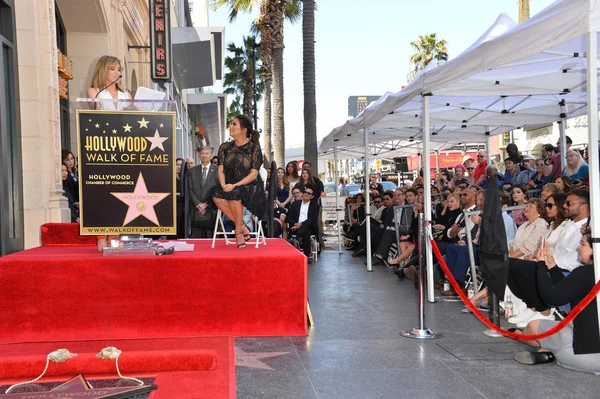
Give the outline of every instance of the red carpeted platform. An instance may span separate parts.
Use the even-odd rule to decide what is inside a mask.
[[[69,342],[45,342],[21,344],[0,344],[0,385],[7,385],[28,380],[39,375],[44,368],[47,354],[59,348],[65,348],[79,355],[63,363],[50,363],[45,377],[42,381],[63,381],[81,373],[89,380],[100,378],[118,378],[114,361],[96,358],[95,354],[107,346],[115,346],[123,351],[118,363],[122,374],[128,377],[154,377],[159,389],[151,394],[150,399],[175,399],[186,398],[209,399],[219,398],[228,399],[235,397],[235,368],[233,339],[229,337],[197,338],[81,341]]]
[[[194,241],[196,251],[176,253],[168,256],[140,257],[104,257],[93,247],[40,247],[0,258],[0,341],[6,343],[50,341],[104,340],[150,338],[212,336],[283,336],[306,335],[307,273],[306,258],[282,239],[269,239],[266,246],[238,249],[219,240],[215,249],[211,249],[209,240]]]

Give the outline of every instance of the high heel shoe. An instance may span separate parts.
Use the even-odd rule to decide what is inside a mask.
[[[239,234],[243,234],[243,237],[245,241],[249,241],[251,238],[251,234],[247,227],[243,226],[245,227],[242,227],[242,232]],[[247,232],[247,233],[243,231],[246,230]]]
[[[243,232],[239,232],[238,234],[237,232],[235,233],[236,237],[237,248],[246,248],[246,245],[244,237]],[[240,237],[241,235],[242,241],[241,243],[240,243],[237,237]]]

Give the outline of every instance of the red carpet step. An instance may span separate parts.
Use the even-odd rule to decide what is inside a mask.
[[[199,337],[194,338],[143,339],[135,340],[104,340],[90,341],[25,343],[0,345],[0,385],[6,385],[27,380],[36,377],[43,371],[48,353],[63,348],[79,355],[62,363],[50,363],[45,378],[41,381],[65,380],[78,374],[83,374],[90,380],[107,376],[116,377],[115,360],[99,359],[95,356],[103,347],[114,346],[122,351],[119,361],[120,372],[125,376],[139,377],[154,376],[159,389],[151,394],[150,399],[209,398],[235,398],[235,368],[233,342],[232,337]]]

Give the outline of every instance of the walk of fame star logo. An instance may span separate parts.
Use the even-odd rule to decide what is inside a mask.
[[[146,186],[144,178],[141,172],[140,172],[133,192],[111,192],[110,194],[114,196],[128,206],[128,210],[123,223],[123,227],[141,215],[159,227],[159,222],[154,209],[154,206],[166,197],[170,195],[170,193],[149,193]]]
[[[149,151],[151,151],[156,148],[158,148],[162,151],[165,152],[163,145],[163,142],[167,140],[169,138],[167,137],[161,137],[159,133],[158,129],[156,129],[153,137],[145,137],[151,144]]]
[[[236,366],[238,366],[268,370],[274,371],[274,369],[265,363],[260,360],[261,359],[276,357],[291,353],[289,352],[247,352],[242,349],[238,347],[235,347],[235,362]]]
[[[131,386],[127,387],[101,388],[93,389],[88,383],[82,375],[78,375],[70,380],[56,387],[49,391],[39,392],[27,392],[4,394],[0,394],[0,399],[13,399],[36,398],[70,399],[76,397],[84,397],[87,399],[116,399],[129,397],[149,392],[157,389],[157,385]]]

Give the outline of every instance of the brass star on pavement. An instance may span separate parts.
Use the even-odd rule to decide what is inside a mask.
[[[236,366],[240,366],[244,367],[255,368],[274,371],[274,369],[269,366],[260,360],[261,359],[275,357],[291,353],[292,352],[247,352],[238,347],[235,347],[235,362]]]
[[[167,140],[169,138],[167,137],[160,137],[159,133],[157,128],[153,137],[145,137],[151,144],[149,151],[151,151],[155,148],[158,148],[164,152],[163,142]]]
[[[112,192],[110,193],[129,207],[123,223],[123,227],[141,215],[158,226],[159,222],[154,209],[154,206],[166,197],[170,195],[170,193],[149,193],[146,186],[144,178],[141,172],[140,172],[133,192]]]
[[[144,117],[143,117],[141,121],[136,121],[140,124],[140,128],[148,128],[148,125],[149,121],[146,121]]]
[[[133,396],[149,392],[158,388],[156,385],[133,386],[108,388],[104,387],[96,389],[91,388],[83,376],[79,375],[49,391],[35,392],[25,392],[5,394],[0,394],[0,399],[44,398],[54,398],[59,399],[77,397],[84,397],[87,399],[107,399],[114,398],[114,399]]]
[[[123,125],[124,131],[125,132],[131,132],[132,126],[131,126],[127,123],[124,127]]]

